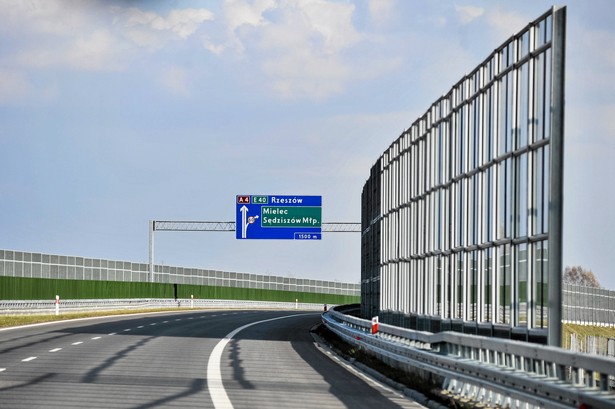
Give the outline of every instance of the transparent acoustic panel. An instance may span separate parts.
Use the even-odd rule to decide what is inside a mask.
[[[372,167],[362,195],[362,295],[371,305],[362,307],[362,311],[380,310],[387,317],[405,316],[422,317],[440,324],[456,320],[521,329],[547,328],[549,300],[558,292],[549,293],[548,277],[553,277],[561,260],[561,192],[563,145],[563,86],[565,9],[554,8],[532,22],[499,47],[484,61],[456,84],[396,139]],[[378,254],[369,263],[368,252]]]

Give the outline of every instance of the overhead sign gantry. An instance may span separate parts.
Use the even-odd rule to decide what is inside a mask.
[[[149,227],[149,264],[150,280],[154,282],[154,236],[156,231],[189,231],[236,232],[237,239],[284,239],[307,240],[322,240],[322,232],[361,233],[361,223],[347,222],[322,222],[322,196],[275,196],[253,195],[236,195],[236,221],[190,221],[150,220]]]

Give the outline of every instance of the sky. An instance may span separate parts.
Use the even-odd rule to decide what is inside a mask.
[[[361,192],[370,168],[384,150],[436,100],[512,35],[554,5],[543,1],[428,1],[376,0],[350,1],[298,0],[122,1],[0,0],[0,249],[144,262],[149,258],[149,220],[235,221],[235,195],[322,195],[323,222],[360,222]],[[615,1],[569,0],[567,18],[564,207],[564,266],[580,266],[592,270],[604,288],[615,289],[614,243],[615,221]],[[237,240],[231,232],[156,232],[154,257],[157,264],[360,283],[360,233],[324,233],[321,241]]]

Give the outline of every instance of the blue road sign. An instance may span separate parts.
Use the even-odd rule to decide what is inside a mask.
[[[279,239],[302,240],[321,240],[322,212],[322,196],[261,195],[236,195],[236,239]]]

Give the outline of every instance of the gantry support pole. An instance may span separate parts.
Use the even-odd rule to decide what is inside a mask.
[[[155,225],[155,221],[151,220],[150,219],[149,226],[149,264],[150,282],[154,282],[154,239]]]

